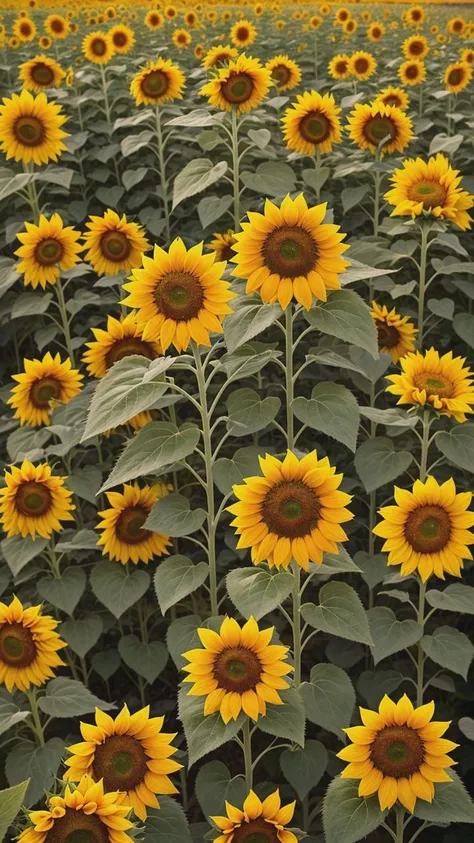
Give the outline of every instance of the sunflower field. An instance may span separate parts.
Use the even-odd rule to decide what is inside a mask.
[[[474,368],[474,249],[470,230],[474,196],[474,3],[359,3],[125,0],[0,0],[1,387],[0,601],[0,841],[29,843],[344,843],[472,843],[474,820]]]

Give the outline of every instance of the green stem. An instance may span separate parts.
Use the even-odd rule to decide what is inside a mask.
[[[239,152],[238,129],[239,127],[237,111],[234,107],[232,111],[232,147],[233,169],[233,181],[234,203],[234,232],[238,232],[240,228],[240,171]]]
[[[418,345],[421,350],[423,346],[424,318],[424,308],[426,285],[427,248],[428,244],[429,226],[421,224],[420,261],[419,283],[418,300]]]
[[[37,689],[33,687],[25,691],[30,705],[33,722],[32,729],[36,736],[39,745],[45,745],[44,733],[44,729],[41,722],[38,706],[37,695]]]
[[[211,604],[211,616],[218,616],[217,575],[215,537],[216,530],[215,517],[215,507],[213,481],[213,460],[212,443],[210,427],[210,417],[208,411],[205,376],[198,345],[192,341],[192,347],[196,369],[196,376],[198,384],[204,455],[206,475],[207,512],[208,552],[209,574],[209,585]]]
[[[34,180],[27,183],[26,187],[26,191],[28,198],[28,203],[30,206],[33,216],[33,221],[37,226],[39,223],[41,212],[39,202],[38,194],[35,181]],[[34,165],[29,166],[24,164],[24,169],[25,173],[32,174],[34,173]]]
[[[113,127],[111,110],[108,96],[106,74],[104,65],[100,64],[100,70],[102,83],[104,102],[104,106],[106,117],[110,132],[110,136],[112,135]],[[113,155],[113,162],[117,185],[121,184],[120,174],[116,157]]]
[[[72,341],[69,321],[61,278],[59,276],[54,287],[57,297],[63,331],[64,338],[68,354],[73,367],[75,366],[74,351],[72,345]]]
[[[423,414],[423,430],[421,446],[420,465],[420,479],[423,483],[426,480],[428,459],[431,420],[429,410],[425,410]],[[423,705],[424,673],[424,668],[425,656],[420,642],[417,649],[417,706]],[[426,584],[420,580],[419,591],[419,598],[417,616],[417,622],[423,629],[425,624],[425,606]]]
[[[302,647],[301,624],[301,582],[300,584],[301,570],[297,562],[292,562],[294,579],[292,600],[293,600],[292,608],[293,620],[293,647],[294,669],[294,684],[297,688],[301,683],[301,667]]]
[[[420,481],[425,482],[427,474],[427,469],[429,452],[431,420],[430,415],[430,410],[424,410],[422,419],[423,429],[421,445],[420,466]]]
[[[316,175],[316,194],[317,202],[320,203],[321,185],[321,177],[320,173],[321,169],[321,154],[320,149],[318,144],[316,147],[315,160],[314,160]]]
[[[418,106],[419,104],[419,109],[418,111],[419,117],[423,117],[423,86],[424,85],[420,84],[419,91],[419,101]]]
[[[287,432],[287,447],[291,450],[294,445],[294,422],[292,405],[294,396],[293,367],[293,313],[291,301],[287,307],[285,313],[285,372],[286,394]]]
[[[405,812],[403,808],[398,806],[395,808],[396,816],[396,835],[395,837],[396,843],[403,843],[404,835],[404,816]]]
[[[253,768],[252,761],[251,740],[250,723],[248,718],[246,718],[243,728],[243,750],[244,758],[245,780],[247,792],[251,790],[253,786]]]
[[[166,241],[168,244],[171,238],[170,217],[168,190],[168,185],[166,175],[166,169],[163,137],[160,106],[157,103],[155,109],[155,121],[158,151],[163,206],[165,221],[165,231]]]

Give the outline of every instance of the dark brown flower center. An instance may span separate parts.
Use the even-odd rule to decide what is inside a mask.
[[[368,60],[364,57],[360,57],[355,60],[354,65],[355,73],[364,74],[369,70],[369,64]]]
[[[50,66],[47,65],[42,62],[36,63],[31,70],[31,77],[36,84],[43,86],[48,86],[52,84],[54,80],[54,73]]]
[[[338,12],[338,20],[342,22],[344,22],[348,19],[349,15],[348,11],[342,10]]]
[[[377,335],[378,341],[378,346],[379,350],[386,348],[391,348],[397,345],[400,339],[400,335],[397,329],[393,326],[380,321],[376,320]]]
[[[214,66],[223,64],[228,63],[231,57],[228,52],[217,53],[213,58],[211,67],[212,66]]]
[[[169,80],[167,75],[161,70],[153,70],[144,77],[141,83],[142,92],[147,96],[151,98],[157,98],[164,95],[167,91],[169,87]]]
[[[167,9],[165,13],[166,15],[169,19],[174,18],[176,15],[176,10],[173,8],[171,7]]]
[[[104,779],[104,791],[131,790],[137,787],[143,780],[147,771],[147,756],[140,742],[132,736],[126,735],[113,735],[106,738],[104,742],[96,748],[93,763],[94,780]]]
[[[218,682],[220,687],[228,691],[234,691],[238,693],[243,693],[249,690],[254,689],[259,682],[262,671],[262,666],[255,652],[249,649],[242,647],[237,647],[233,648],[227,648],[217,655],[214,664],[213,671],[215,678]]]
[[[48,409],[51,399],[57,399],[60,397],[62,389],[61,383],[54,377],[44,378],[37,381],[32,385],[29,396],[31,401],[35,407],[42,409]]]
[[[411,18],[413,21],[418,22],[421,18],[421,13],[417,10],[413,10],[411,14]]]
[[[294,278],[300,276],[304,276],[314,268],[318,255],[318,247],[310,233],[301,227],[297,226],[284,226],[273,231],[266,237],[262,247],[262,252],[265,264],[272,272],[283,277]]]
[[[110,843],[110,839],[108,830],[108,826],[104,824],[96,813],[87,815],[82,811],[77,811],[71,808],[66,808],[66,812],[63,817],[56,819],[51,829],[47,832],[46,837],[47,843]]]
[[[392,106],[400,108],[402,104],[401,99],[395,94],[390,94],[383,97],[382,101],[385,105]]]
[[[231,244],[223,246],[218,255],[218,259],[224,261],[229,261],[234,260],[236,256]]]
[[[382,33],[380,29],[378,27],[374,27],[372,30],[372,37],[377,39],[381,37]]]
[[[35,249],[34,255],[37,262],[38,263],[43,266],[50,266],[59,262],[62,257],[64,250],[62,244],[54,238],[49,238],[39,242]]]
[[[179,321],[188,321],[198,315],[204,300],[204,293],[198,278],[189,272],[181,271],[167,273],[159,282],[155,291],[155,301],[159,309],[166,317]]]
[[[237,29],[236,34],[236,39],[241,42],[242,42],[246,41],[249,37],[249,30],[246,26],[241,26]]]
[[[35,643],[32,635],[30,631],[20,623],[6,623],[0,630],[0,660],[10,666],[19,668],[28,666],[33,662],[37,654]]]
[[[418,40],[410,43],[409,46],[409,50],[410,54],[417,57],[421,55],[424,51],[424,43]]]
[[[112,39],[115,46],[120,48],[125,46],[128,42],[128,38],[126,33],[120,31],[114,33]]]
[[[459,32],[463,30],[464,24],[462,21],[457,20],[453,22],[452,27],[452,28],[454,32]]]
[[[149,23],[153,26],[158,26],[160,22],[160,19],[158,15],[151,15],[149,19]]]
[[[145,541],[151,536],[151,532],[143,528],[149,514],[149,510],[142,506],[137,505],[123,510],[119,516],[115,527],[115,531],[119,540],[126,544],[138,544]]]
[[[155,359],[157,355],[151,344],[137,337],[128,337],[116,341],[107,353],[105,359],[107,368],[109,368],[116,362],[124,358],[133,354],[137,354],[145,357],[150,360]]]
[[[272,71],[272,79],[276,84],[278,88],[288,83],[291,77],[291,72],[289,68],[285,65],[277,65]]]
[[[396,127],[392,120],[388,117],[379,117],[371,117],[365,125],[363,131],[366,139],[371,143],[377,146],[384,138],[388,137],[393,140],[396,135]]]
[[[282,481],[271,488],[264,498],[262,509],[262,516],[270,532],[282,537],[294,538],[306,536],[317,526],[320,512],[320,506],[317,496],[311,488],[301,481]]]
[[[436,206],[443,205],[445,200],[445,188],[441,185],[439,181],[433,180],[428,180],[416,183],[410,186],[407,193],[409,199],[418,203],[422,202],[424,210],[428,210]]]
[[[50,24],[52,30],[56,33],[62,33],[64,29],[64,26],[62,21],[58,19],[53,19]]]
[[[124,233],[116,230],[112,230],[103,234],[100,241],[101,250],[105,258],[112,262],[121,262],[127,259],[131,251],[131,245],[128,239]]]
[[[338,60],[340,61],[336,62],[335,69],[338,74],[346,74],[348,69],[348,64],[347,60]]]
[[[418,771],[424,759],[424,745],[416,730],[410,728],[406,726],[388,727],[378,732],[371,747],[371,759],[375,767],[386,776],[397,778],[409,777]]]
[[[414,377],[414,382],[417,389],[426,391],[427,397],[436,396],[447,398],[452,397],[453,391],[453,384],[445,379],[438,373],[428,373],[420,374]]]
[[[449,541],[452,527],[449,513],[441,507],[436,505],[425,505],[417,508],[411,512],[405,524],[405,537],[412,548],[418,553],[435,553],[444,549]]]
[[[419,74],[419,69],[418,65],[413,64],[409,64],[405,69],[405,75],[407,78],[412,80],[418,78]]]
[[[299,131],[304,140],[310,143],[318,144],[324,142],[329,136],[331,129],[331,124],[328,118],[322,113],[315,111],[307,114],[302,118],[299,124]]]
[[[20,30],[21,34],[25,37],[27,37],[31,34],[32,30],[30,24],[27,22],[22,22],[20,25]]]
[[[253,79],[247,73],[231,73],[228,79],[221,85],[221,91],[227,102],[237,104],[245,102],[250,98],[254,89]]]
[[[25,146],[36,146],[40,144],[44,137],[44,125],[39,119],[31,115],[26,115],[18,118],[15,122],[13,130],[17,140],[21,144]]]
[[[235,829],[233,833],[233,843],[279,843],[279,840],[276,828],[271,824],[267,822],[262,818],[257,818],[241,825],[240,828]]]
[[[456,68],[451,70],[448,76],[448,84],[453,86],[457,86],[464,81],[464,74],[462,68]]]
[[[177,42],[181,44],[186,44],[187,42],[187,35],[183,33],[179,33],[177,36]]]
[[[47,513],[51,504],[51,495],[49,489],[42,483],[32,481],[23,483],[18,487],[15,500],[17,509],[24,515],[28,517],[40,517]]]
[[[105,41],[101,38],[96,38],[91,41],[90,48],[92,53],[97,56],[102,56],[106,54],[107,49],[107,45]]]

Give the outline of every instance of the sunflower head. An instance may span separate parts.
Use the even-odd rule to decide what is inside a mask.
[[[48,101],[45,93],[40,93],[35,97],[28,91],[23,89],[20,95],[12,94],[12,98],[4,98],[3,103],[0,107],[0,127],[1,149],[5,152],[7,159],[13,158],[26,164],[33,162],[39,166],[47,163],[51,160],[56,161],[66,148],[62,140],[69,135],[60,128],[66,120],[59,105]]]
[[[173,32],[172,39],[173,42],[178,49],[184,49],[191,44],[192,38],[190,34],[186,29],[182,28],[178,28]]]
[[[81,391],[83,375],[73,368],[70,359],[61,362],[59,353],[53,357],[48,351],[42,360],[24,360],[25,371],[12,377],[18,384],[13,390],[8,402],[15,410],[14,417],[19,419],[21,425],[28,424],[34,426],[49,424],[51,411],[57,402],[67,403]]]
[[[80,260],[79,255],[83,247],[78,243],[80,232],[69,226],[65,227],[59,214],[54,213],[49,220],[41,214],[38,225],[31,223],[25,222],[26,231],[18,233],[17,237],[22,245],[14,253],[21,259],[17,266],[17,272],[23,274],[25,286],[31,285],[35,289],[39,284],[44,290],[47,284],[55,285],[61,271],[71,270]]]
[[[377,96],[374,101],[375,103],[379,103],[390,106],[395,106],[403,111],[407,111],[410,103],[409,97],[405,90],[399,87],[389,86],[383,89]]]
[[[109,35],[112,42],[114,53],[121,54],[127,54],[135,43],[135,38],[133,30],[124,24],[119,24],[109,29]]]
[[[302,95],[298,95],[295,103],[287,109],[281,121],[285,140],[288,148],[304,154],[314,156],[317,149],[322,154],[331,152],[333,144],[341,143],[341,126],[339,116],[341,109],[336,105],[333,95],[329,93],[322,95],[315,91],[306,91]]]
[[[361,50],[355,52],[350,56],[349,63],[349,74],[354,75],[359,80],[366,80],[376,71],[377,64],[372,54]]]
[[[403,317],[397,313],[395,308],[389,311],[385,305],[379,306],[376,302],[372,302],[372,308],[371,315],[375,322],[377,330],[378,344],[379,352],[390,354],[393,362],[396,363],[406,354],[415,350],[415,343],[414,341],[417,330],[407,316]]]
[[[9,605],[0,602],[0,682],[4,684],[10,693],[16,688],[24,692],[33,685],[40,686],[54,676],[54,669],[65,664],[56,653],[66,645],[55,631],[59,622],[47,615],[41,615],[41,605],[25,608],[15,596]]]
[[[182,98],[185,85],[185,76],[179,67],[170,60],[160,59],[155,62],[150,61],[147,66],[136,74],[133,78],[130,86],[130,90],[135,99],[137,105],[143,104],[148,105],[156,105]]]
[[[58,87],[66,74],[55,60],[43,55],[40,55],[20,65],[20,69],[19,78],[22,82],[25,89],[40,93],[44,90],[51,87]]]
[[[65,477],[52,476],[50,465],[40,464],[36,467],[26,458],[20,467],[14,466],[4,472],[5,486],[0,489],[0,518],[8,537],[19,535],[24,537],[30,535],[33,539],[37,535],[49,539],[53,532],[62,530],[61,520],[74,520],[71,511],[76,507],[70,502],[73,493],[64,488]]]
[[[415,86],[423,82],[426,77],[426,68],[424,62],[418,59],[410,59],[401,64],[398,71],[399,76],[403,84],[410,86]]]
[[[381,40],[385,32],[385,28],[383,24],[377,22],[373,22],[369,27],[367,31],[367,36],[369,40],[373,42],[377,42]]]
[[[272,793],[262,802],[255,793],[251,790],[245,800],[241,810],[226,802],[226,817],[214,816],[210,818],[222,834],[215,839],[213,843],[239,843],[239,841],[247,841],[251,843],[297,843],[297,837],[285,827],[292,819],[296,803],[294,802],[282,807],[278,789]]]
[[[91,62],[95,64],[104,64],[108,63],[115,53],[115,49],[109,32],[95,31],[86,35],[82,43],[82,50],[85,57]]]
[[[468,62],[459,61],[448,66],[445,71],[443,79],[446,89],[453,93],[458,93],[464,89],[468,85],[472,78],[473,74],[472,66]]]
[[[99,275],[114,275],[122,271],[127,272],[140,265],[143,252],[148,250],[150,246],[144,234],[142,227],[135,223],[128,222],[124,214],[121,218],[114,210],[108,209],[102,217],[91,216],[86,226],[89,230],[84,236],[84,245],[87,250],[86,258]]]
[[[244,48],[251,45],[255,40],[257,35],[257,31],[254,25],[249,21],[243,19],[234,24],[231,30],[230,37],[235,46],[239,48]]]
[[[260,105],[270,89],[271,81],[271,76],[269,71],[261,65],[260,60],[242,55],[234,60],[230,60],[227,66],[219,68],[214,77],[200,89],[200,95],[207,96],[210,104],[226,111],[231,111],[235,109],[238,114],[246,113]]]
[[[204,649],[194,649],[182,654],[190,662],[182,669],[188,674],[183,682],[193,684],[188,696],[205,696],[204,716],[219,712],[225,723],[237,719],[242,711],[254,720],[266,714],[266,704],[283,705],[278,691],[288,689],[288,683],[284,678],[293,668],[284,661],[288,652],[288,647],[270,644],[273,634],[273,627],[260,632],[257,622],[251,617],[241,628],[235,619],[225,618],[218,633],[201,627],[197,631]]]
[[[51,14],[46,18],[44,26],[46,31],[51,38],[56,39],[65,39],[69,33],[69,22],[66,18],[59,14]]]
[[[286,55],[278,55],[266,63],[266,68],[270,73],[273,84],[275,85],[279,92],[289,90],[297,86],[301,80],[301,71],[298,65]]]
[[[411,120],[402,110],[394,106],[388,106],[376,102],[370,105],[357,103],[349,118],[349,133],[351,138],[361,149],[368,150],[375,154],[379,148],[382,141],[386,141],[380,151],[380,155],[390,154],[396,151],[402,152],[406,147],[413,137]]]
[[[423,60],[429,52],[429,47],[427,39],[421,35],[414,35],[409,37],[403,42],[402,49],[405,58]]]
[[[87,367],[88,373],[93,377],[102,378],[112,365],[125,357],[132,355],[139,355],[152,360],[161,355],[161,349],[158,344],[143,340],[142,331],[137,322],[136,313],[132,312],[117,319],[112,316],[108,316],[106,329],[91,328],[96,341],[87,343],[88,350],[83,356],[83,361]]]
[[[102,531],[98,543],[103,546],[103,554],[119,561],[124,565],[130,561],[136,564],[140,562],[148,563],[153,557],[168,554],[167,548],[171,543],[168,537],[145,528],[145,523],[155,502],[173,488],[161,483],[140,488],[137,483],[123,486],[123,493],[114,492],[106,493],[111,508],[98,513],[102,520],[96,527]]]
[[[336,54],[330,61],[328,67],[329,74],[335,79],[344,79],[351,75],[349,66],[350,58],[348,54]]]
[[[230,228],[226,233],[214,233],[213,238],[208,245],[210,249],[215,252],[217,261],[233,261],[235,257],[235,253],[233,247],[236,243],[235,234]]]
[[[149,11],[145,16],[144,20],[145,24],[149,29],[154,30],[158,29],[162,27],[164,22],[162,15],[158,10],[154,9]]]
[[[15,22],[13,26],[13,35],[17,37],[19,41],[24,43],[31,42],[35,38],[37,30],[35,23],[27,16],[19,17]]]

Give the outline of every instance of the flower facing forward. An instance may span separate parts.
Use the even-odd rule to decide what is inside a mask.
[[[142,227],[136,223],[128,222],[125,215],[120,216],[114,211],[108,208],[103,217],[91,216],[86,226],[89,230],[84,236],[84,247],[89,250],[84,258],[90,262],[97,275],[115,275],[121,271],[128,272],[141,264],[142,254],[150,248]]]
[[[314,156],[317,150],[322,154],[331,152],[333,144],[341,143],[341,128],[339,116],[341,109],[336,105],[333,95],[329,93],[322,95],[314,91],[307,91],[297,96],[296,102],[286,110],[281,122],[285,141],[288,148],[303,154]]]
[[[371,315],[375,322],[377,331],[378,347],[380,353],[389,353],[394,363],[398,363],[399,359],[408,353],[414,351],[415,345],[414,341],[417,330],[407,316],[400,316],[394,307],[389,311],[386,305],[380,306],[374,301],[372,305]]]
[[[339,274],[350,264],[340,256],[348,247],[341,242],[346,235],[339,233],[339,226],[323,223],[326,212],[326,203],[309,208],[301,193],[295,200],[286,197],[279,208],[270,201],[266,200],[263,213],[248,212],[248,222],[242,223],[242,231],[236,234],[235,258],[236,266],[232,274],[247,280],[246,290],[248,294],[258,292],[264,302],[279,302],[282,308],[286,309],[293,297],[309,311],[315,298],[326,301],[327,291],[340,288]]]
[[[400,79],[403,84],[410,86],[416,86],[422,83],[426,78],[426,67],[423,61],[416,59],[412,59],[404,62],[400,65],[398,72]]]
[[[16,688],[23,692],[32,686],[41,686],[54,676],[54,669],[65,664],[56,653],[66,646],[55,630],[59,622],[47,615],[41,615],[41,605],[25,608],[15,596],[9,605],[0,602],[0,683],[4,684],[10,693]]]
[[[244,802],[241,810],[226,802],[226,816],[212,816],[211,819],[222,834],[215,839],[214,843],[260,843],[297,843],[298,838],[284,827],[292,820],[296,803],[293,802],[282,807],[280,797],[278,788],[262,802],[252,789]]]
[[[257,30],[251,22],[247,20],[240,20],[232,27],[230,35],[232,41],[236,47],[243,48],[249,46],[254,42],[257,35]]]
[[[61,128],[67,118],[62,113],[59,105],[48,100],[45,93],[40,93],[35,97],[28,91],[23,89],[20,95],[12,94],[12,98],[4,98],[0,107],[0,127],[1,149],[8,159],[12,158],[25,164],[33,163],[39,166],[52,160],[56,162],[66,147],[63,141],[69,135]]]
[[[34,426],[46,425],[50,423],[51,412],[56,402],[67,403],[79,393],[82,387],[83,375],[73,368],[69,357],[62,362],[59,353],[53,357],[49,351],[42,359],[24,360],[24,372],[11,376],[19,384],[12,389],[11,397],[7,401],[15,410],[14,417],[19,419],[21,425],[27,424]]]
[[[240,537],[236,548],[251,548],[252,561],[256,564],[266,560],[270,566],[288,568],[292,558],[307,571],[310,561],[321,565],[324,551],[338,554],[337,542],[347,541],[347,536],[341,525],[354,517],[346,507],[353,498],[338,488],[343,478],[329,462],[328,457],[318,460],[315,450],[300,460],[289,450],[283,462],[270,455],[259,458],[263,476],[246,477],[243,485],[234,485],[233,490],[239,501],[227,508],[236,517],[232,523]]]
[[[25,222],[26,231],[18,233],[17,237],[22,245],[14,253],[21,259],[15,270],[24,276],[24,286],[30,285],[35,289],[38,285],[45,289],[48,284],[55,285],[61,271],[65,272],[73,268],[80,261],[79,254],[83,248],[78,242],[81,233],[70,226],[65,226],[61,217],[58,213],[53,213],[49,220],[41,214],[38,225],[29,222]]]
[[[152,486],[147,485],[140,488],[138,483],[124,485],[122,493],[116,492],[105,493],[111,508],[98,513],[102,520],[97,526],[97,530],[102,530],[98,543],[103,546],[103,554],[119,561],[124,565],[130,561],[136,564],[140,562],[148,563],[154,556],[161,556],[168,553],[167,547],[171,545],[169,537],[145,528],[144,525],[155,502],[168,493],[170,488],[163,483],[158,483]]]
[[[19,78],[22,82],[25,89],[38,93],[50,87],[58,87],[66,75],[59,64],[54,60],[44,55],[39,55],[34,58],[25,62],[19,66]]]
[[[277,55],[266,63],[266,68],[270,73],[272,81],[280,93],[291,89],[297,86],[301,80],[301,71],[298,65],[286,55]]]
[[[468,509],[472,500],[472,492],[456,493],[456,486],[452,478],[440,484],[430,475],[425,483],[417,479],[411,491],[394,487],[395,505],[383,507],[378,511],[383,519],[373,530],[374,534],[384,539],[383,551],[388,553],[388,565],[401,565],[400,574],[406,576],[418,571],[424,583],[433,574],[444,580],[446,573],[460,577],[464,559],[473,559],[468,546],[474,543],[474,534],[468,529],[474,525],[474,512]]]
[[[432,721],[435,707],[433,702],[415,708],[405,694],[396,704],[386,694],[380,703],[378,712],[359,708],[363,725],[344,729],[352,743],[338,753],[338,757],[349,763],[341,774],[342,778],[360,780],[358,792],[360,797],[370,797],[377,794],[381,810],[390,809],[397,801],[412,814],[417,798],[431,803],[435,795],[435,783],[452,781],[445,769],[456,763],[447,754],[458,745],[442,737],[451,722]]]
[[[474,197],[460,187],[462,179],[458,171],[452,168],[448,159],[440,153],[426,161],[419,158],[403,160],[402,167],[395,169],[391,177],[392,187],[383,197],[394,207],[391,216],[409,216],[413,218],[423,216],[432,216],[436,218],[449,220],[463,230],[471,228],[471,217],[467,211],[474,206]]]
[[[371,104],[363,104],[357,103],[349,118],[349,133],[352,140],[363,150],[368,150],[375,154],[381,142],[387,138],[381,150],[380,155],[403,151],[412,139],[412,121],[402,110],[396,107],[375,102]]]
[[[127,833],[134,825],[127,817],[131,810],[131,806],[123,801],[123,793],[115,792],[105,792],[103,781],[95,782],[85,774],[75,786],[67,785],[61,796],[49,796],[46,809],[29,812],[28,819],[31,824],[18,836],[18,843],[70,843],[70,841],[86,841],[95,843],[133,843],[133,838]]]
[[[0,520],[8,537],[19,535],[25,537],[29,535],[34,539],[37,535],[49,539],[54,531],[62,531],[61,520],[74,520],[71,512],[75,507],[70,500],[72,493],[63,487],[66,478],[52,475],[50,466],[45,463],[35,466],[26,458],[19,467],[13,466],[5,472],[4,478],[6,485],[0,489]]]
[[[349,66],[350,58],[348,54],[336,54],[330,61],[328,67],[329,74],[336,80],[344,79],[350,76],[350,71]]]
[[[129,293],[122,303],[137,310],[138,323],[144,326],[142,336],[146,341],[155,342],[159,341],[164,353],[172,343],[178,352],[185,351],[192,340],[201,345],[210,346],[209,332],[223,333],[222,319],[232,311],[228,304],[236,295],[230,290],[230,284],[221,278],[226,266],[224,262],[215,261],[216,253],[202,254],[203,244],[198,244],[188,250],[180,238],[176,238],[167,252],[155,245],[152,259],[144,255],[142,268],[133,270],[131,281],[123,286]]]
[[[273,627],[260,631],[257,622],[251,617],[241,628],[235,619],[225,618],[218,633],[206,628],[199,628],[197,631],[204,649],[193,649],[182,654],[190,663],[183,668],[188,674],[184,681],[193,684],[188,696],[205,696],[204,715],[211,715],[218,711],[225,723],[237,719],[242,711],[255,721],[266,714],[266,704],[283,705],[279,692],[290,687],[284,678],[293,668],[284,661],[289,647],[270,644],[274,631]]]
[[[349,74],[355,76],[358,80],[363,81],[367,80],[375,71],[377,67],[377,63],[374,58],[370,53],[363,51],[356,51],[350,56],[349,63]]]
[[[95,31],[85,36],[82,43],[82,50],[85,57],[92,63],[100,65],[104,65],[110,61],[115,52],[112,40],[109,33],[99,31]]]
[[[99,378],[104,377],[109,368],[119,361],[130,355],[139,355],[151,360],[156,359],[161,354],[161,349],[158,343],[148,342],[143,339],[142,330],[137,322],[136,313],[132,312],[118,319],[110,315],[107,317],[107,329],[91,328],[95,341],[84,344],[89,348],[81,360],[86,364],[89,375]]]
[[[125,704],[115,719],[96,707],[95,712],[95,724],[79,723],[83,741],[68,747],[71,757],[66,760],[67,771],[64,780],[78,782],[86,774],[96,781],[102,781],[105,792],[120,791],[125,804],[132,807],[135,813],[144,822],[147,816],[147,807],[160,808],[156,795],[174,794],[178,791],[168,776],[181,769],[182,765],[170,758],[177,750],[171,743],[176,734],[162,733],[164,717],[150,717],[149,705],[131,715]]]
[[[156,105],[182,98],[185,85],[185,75],[178,66],[170,60],[159,58],[156,62],[149,61],[146,67],[138,72],[133,78],[130,87],[130,92],[134,96],[136,105]]]
[[[444,74],[443,79],[446,89],[452,93],[456,94],[463,90],[468,85],[472,78],[473,74],[472,66],[468,63],[461,61],[452,64],[447,67]]]
[[[418,351],[408,354],[400,360],[402,374],[388,375],[386,379],[392,383],[385,390],[399,398],[397,405],[409,404],[415,407],[431,407],[442,415],[453,417],[461,423],[466,421],[466,413],[473,413],[474,400],[473,375],[469,367],[464,366],[465,358],[458,357],[454,358],[451,351],[443,355],[432,348],[424,353]]]
[[[218,69],[211,80],[200,89],[200,95],[208,97],[209,104],[222,110],[231,112],[236,109],[237,114],[244,114],[257,107],[267,95],[271,85],[271,76],[269,71],[261,65],[259,60],[242,54],[235,59],[231,59],[228,64]]]

